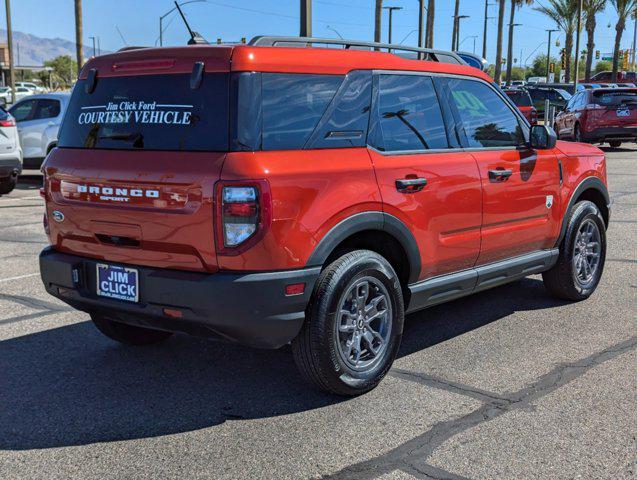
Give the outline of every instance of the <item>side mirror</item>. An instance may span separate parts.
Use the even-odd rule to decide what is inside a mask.
[[[537,150],[542,150],[551,149],[556,146],[557,136],[555,132],[551,127],[544,125],[535,125],[531,127],[530,136],[530,148]]]

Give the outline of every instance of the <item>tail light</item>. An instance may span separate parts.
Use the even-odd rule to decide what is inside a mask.
[[[215,221],[217,253],[228,255],[237,255],[242,253],[260,240],[271,224],[271,200],[269,186],[267,182],[263,180],[251,182],[218,182],[216,189],[216,217]]]
[[[10,116],[3,120],[0,120],[0,127],[9,127],[16,126],[16,123],[14,118]]]

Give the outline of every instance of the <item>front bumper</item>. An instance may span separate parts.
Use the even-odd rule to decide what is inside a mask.
[[[260,273],[220,273],[210,274],[143,267],[130,265],[139,271],[139,303],[130,303],[96,296],[96,263],[104,263],[88,258],[56,252],[52,247],[47,247],[40,253],[40,270],[43,283],[49,293],[77,309],[92,314],[97,314],[122,323],[201,336],[213,336],[250,346],[265,348],[278,348],[290,342],[299,332],[305,317],[304,313],[314,286],[320,272],[320,268]],[[285,285],[305,282],[304,294],[287,297],[284,292]],[[165,308],[182,312],[182,318],[175,318],[164,313]]]
[[[637,141],[637,127],[609,127],[605,128],[601,128],[595,129],[589,132],[583,132],[585,140],[594,143],[602,143],[612,141],[633,142]]]
[[[0,158],[0,178],[4,178],[8,177],[12,175],[19,175],[22,171],[22,164],[19,158]]]

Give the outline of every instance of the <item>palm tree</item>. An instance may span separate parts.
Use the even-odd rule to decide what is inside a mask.
[[[619,64],[619,54],[621,39],[625,26],[626,21],[629,15],[634,15],[637,9],[637,0],[610,0],[616,10],[618,15],[618,20],[614,30],[616,30],[613,57],[613,64],[611,82],[615,82],[616,81]]]
[[[578,0],[547,0],[548,6],[537,7],[534,9],[546,15],[554,21],[560,29],[564,31],[565,35],[566,68],[565,75],[565,81],[570,84],[571,71],[571,58],[573,47],[573,39],[575,31],[577,27],[577,20]]]
[[[433,48],[434,32],[435,4],[435,0],[428,0],[427,14],[426,21],[426,33],[425,44],[426,48]]]
[[[375,23],[374,38],[374,42],[381,43],[381,30],[382,14],[383,0],[376,0],[375,5]]]
[[[508,37],[507,69],[506,74],[506,81],[510,86],[513,64],[513,40],[514,26],[515,10],[525,4],[530,6],[533,2],[533,0],[511,0],[510,5],[510,17]]]
[[[497,35],[496,57],[494,77],[494,81],[499,84],[501,80],[502,56],[502,43],[503,31],[504,15],[506,6],[505,4],[505,0],[499,0],[498,30]]]
[[[596,15],[604,10],[606,5],[606,0],[584,0],[583,5],[585,20],[585,28],[587,35],[587,53],[585,73],[586,82],[590,80],[592,68],[593,52],[595,47],[594,34],[596,27]]]

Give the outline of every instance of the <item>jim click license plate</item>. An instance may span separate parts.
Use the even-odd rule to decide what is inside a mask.
[[[139,296],[138,286],[139,280],[138,272],[136,269],[97,263],[97,295],[100,296],[131,302],[138,302]]]

